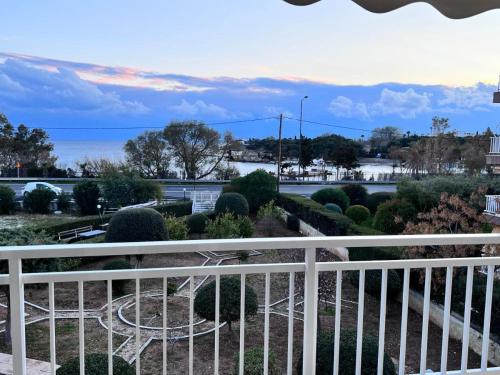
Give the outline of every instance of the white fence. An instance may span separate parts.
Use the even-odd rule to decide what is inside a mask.
[[[500,215],[500,195],[489,195],[491,196],[486,196],[486,205],[485,212],[489,214],[496,215]]]
[[[215,207],[216,202],[219,197],[221,193],[218,191],[191,191],[191,199],[193,203],[192,208],[192,213],[196,213],[213,210]]]
[[[0,284],[9,284],[12,327],[12,345],[14,374],[26,375],[26,351],[24,286],[32,284],[48,284],[49,298],[50,358],[53,375],[55,371],[57,356],[55,343],[56,335],[54,313],[54,285],[58,283],[78,282],[79,342],[80,363],[84,363],[84,282],[107,281],[107,319],[112,322],[111,286],[114,280],[135,280],[136,358],[136,373],[140,375],[140,296],[142,279],[159,279],[163,281],[163,374],[167,373],[167,279],[174,277],[187,277],[189,281],[189,366],[183,373],[194,374],[194,277],[213,276],[216,281],[216,292],[214,340],[214,374],[219,373],[220,279],[222,275],[238,275],[241,280],[240,354],[245,349],[245,285],[247,275],[265,275],[264,320],[264,374],[268,374],[270,339],[270,310],[271,274],[289,274],[289,307],[294,306],[296,273],[304,273],[303,348],[303,374],[315,375],[318,301],[318,274],[324,272],[334,272],[336,278],[333,374],[339,374],[339,348],[342,307],[342,274],[348,271],[359,271],[359,293],[357,317],[356,374],[361,374],[365,292],[365,273],[369,270],[382,270],[378,348],[378,374],[382,374],[385,343],[388,271],[394,269],[404,271],[403,281],[399,373],[404,374],[407,355],[408,303],[411,269],[425,269],[424,301],[420,356],[420,374],[426,373],[429,327],[429,308],[431,296],[431,277],[433,269],[446,269],[445,309],[441,356],[441,368],[444,374],[447,368],[449,326],[451,310],[451,296],[454,267],[465,267],[467,271],[462,353],[468,354],[474,268],[487,268],[487,285],[485,289],[485,307],[481,364],[479,369],[469,369],[467,355],[462,355],[459,373],[500,374],[500,368],[488,368],[488,357],[494,274],[495,267],[500,266],[500,257],[359,262],[317,262],[316,249],[340,247],[472,245],[500,244],[500,235],[496,234],[475,235],[413,235],[409,236],[286,238],[183,241],[110,244],[55,245],[0,248],[0,259],[8,260],[10,274],[0,276]],[[248,264],[220,266],[140,269],[109,271],[89,271],[46,273],[22,273],[22,260],[40,258],[113,256],[147,254],[162,254],[246,250],[264,250],[268,249],[286,251],[292,249],[305,249],[304,263]],[[294,312],[292,307],[288,317],[288,348],[285,372],[292,375],[294,359]],[[109,361],[109,375],[112,371],[113,339],[112,330],[108,330],[107,342]],[[240,355],[239,370],[242,375],[244,366],[244,356]]]
[[[490,154],[500,154],[500,137],[492,137],[491,139],[490,150]]]

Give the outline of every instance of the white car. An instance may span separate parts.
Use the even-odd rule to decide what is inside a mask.
[[[63,190],[61,188],[45,182],[30,182],[26,184],[22,190],[22,195],[25,196],[26,194],[31,192],[36,189],[46,189],[51,191],[58,195],[62,194]]]

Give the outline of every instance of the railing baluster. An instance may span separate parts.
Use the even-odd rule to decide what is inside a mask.
[[[163,281],[163,307],[162,320],[163,328],[162,335],[163,357],[162,363],[163,371],[163,375],[167,375],[167,312],[168,290],[168,278],[164,276]]]
[[[420,374],[423,375],[426,373],[427,357],[428,335],[429,318],[430,302],[431,281],[432,277],[432,267],[426,267],[425,274],[424,300],[422,319],[423,319],[422,324],[421,347],[420,370]]]
[[[379,339],[378,348],[378,367],[377,374],[383,375],[384,359],[385,330],[386,311],[387,297],[387,288],[388,270],[383,268],[382,273],[381,288],[380,311]]]
[[[464,319],[464,324],[462,344],[462,349],[461,370],[464,374],[467,369],[468,364],[469,344],[470,323],[471,317],[472,294],[474,270],[474,266],[468,266],[467,271],[466,294],[465,300]]]
[[[268,271],[265,276],[265,307],[264,338],[264,358],[263,369],[264,375],[268,375],[269,367],[268,369],[269,351],[269,329],[270,321],[269,323],[270,303],[270,274]]]
[[[220,275],[218,274],[216,275],[215,304],[215,338],[214,361],[214,374],[219,374],[219,336],[220,314]]]
[[[442,344],[441,361],[441,372],[443,375],[446,374],[447,370],[448,355],[449,335],[450,320],[451,308],[452,286],[453,280],[453,267],[449,266],[447,269],[446,277],[445,298],[444,305],[443,328]]]
[[[189,287],[189,375],[193,375],[194,363],[194,341],[193,337],[194,331],[194,276],[190,276]]]
[[[13,370],[16,375],[26,375],[26,345],[25,328],[24,305],[24,285],[22,279],[22,260],[14,258],[9,260],[9,281],[10,297],[11,319],[12,352],[13,358]]]
[[[136,362],[136,375],[140,375],[141,368],[140,355],[140,346],[141,341],[140,324],[140,280],[138,277],[136,280],[136,294],[135,298],[136,302],[135,309],[135,318],[136,330],[135,334],[136,344],[135,350]]]
[[[287,359],[287,375],[292,375],[293,369],[293,347],[294,325],[295,298],[295,273],[290,271],[289,280],[289,303],[288,308],[289,312],[288,317],[288,336]]]
[[[487,279],[486,293],[485,298],[485,311],[483,327],[482,356],[481,354],[481,371],[486,372],[488,367],[489,347],[490,329],[491,319],[492,305],[494,273],[495,266],[488,266]]]
[[[317,306],[318,294],[317,296],[318,276],[316,270],[316,248],[309,248],[305,250],[305,274],[304,297],[304,317],[303,352],[303,375],[314,375],[316,368],[316,351],[317,329]]]
[[[244,374],[244,363],[245,341],[245,308],[246,302],[245,304],[246,288],[246,275],[241,273],[241,280],[240,303],[240,337],[239,360],[239,374],[242,375]]]
[[[403,283],[403,287],[402,296],[403,298],[402,303],[401,324],[400,345],[399,364],[399,368],[398,375],[405,375],[406,354],[407,334],[408,313],[409,295],[409,281],[410,271],[409,267],[404,269]]]
[[[112,312],[112,281],[110,278],[107,282],[107,306],[108,328],[108,374],[113,375],[113,335]]]
[[[359,271],[359,281],[358,306],[357,329],[357,339],[356,350],[355,375],[361,375],[362,357],[362,348],[363,334],[364,312],[364,304],[365,274],[365,270],[363,269]]]
[[[49,319],[50,341],[50,362],[51,374],[56,375],[56,355],[55,332],[55,313],[54,290],[54,283],[50,281],[48,286],[49,292]]]
[[[80,375],[85,375],[85,351],[84,334],[85,336],[84,329],[84,300],[83,281],[78,281],[78,290],[79,322],[79,351],[80,371]]]
[[[342,287],[342,271],[338,269],[336,277],[336,289],[335,320],[334,344],[333,369],[333,374],[338,375],[339,367],[340,340],[341,322],[341,309]]]

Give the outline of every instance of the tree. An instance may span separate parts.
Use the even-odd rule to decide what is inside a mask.
[[[178,165],[182,167],[188,179],[201,179],[211,174],[228,154],[234,142],[232,135],[226,132],[222,140],[220,135],[217,131],[210,128],[201,122],[190,121],[188,122],[172,122],[164,129],[163,134]]]
[[[82,215],[94,215],[98,213],[97,207],[100,194],[100,190],[98,185],[96,182],[87,180],[88,181],[82,181],[76,184],[73,189],[73,195]]]
[[[358,167],[358,161],[356,149],[347,144],[342,144],[330,150],[327,156],[327,160],[331,162],[335,166],[337,170],[337,179],[339,179],[339,172],[340,168],[344,168],[350,170]]]
[[[386,153],[389,146],[392,142],[402,137],[400,130],[396,127],[390,126],[386,126],[381,128],[375,128],[372,132],[372,134],[370,138],[370,142],[372,150],[377,153]]]
[[[124,147],[127,163],[145,177],[160,178],[166,178],[169,174],[170,161],[171,157],[168,149],[168,145],[166,141],[163,137],[163,133],[159,131],[147,131],[134,139],[128,140]]]
[[[312,144],[312,140],[310,138],[304,137],[302,139],[301,149],[300,166],[302,170],[304,170],[313,163],[314,155]]]

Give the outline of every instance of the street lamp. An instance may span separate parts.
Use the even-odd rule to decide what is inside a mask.
[[[308,99],[308,96],[304,96],[301,100],[300,116],[299,135],[299,150],[298,167],[299,177],[300,175],[301,161],[302,157],[301,153],[302,145],[302,133],[303,113],[303,104],[304,100]]]

